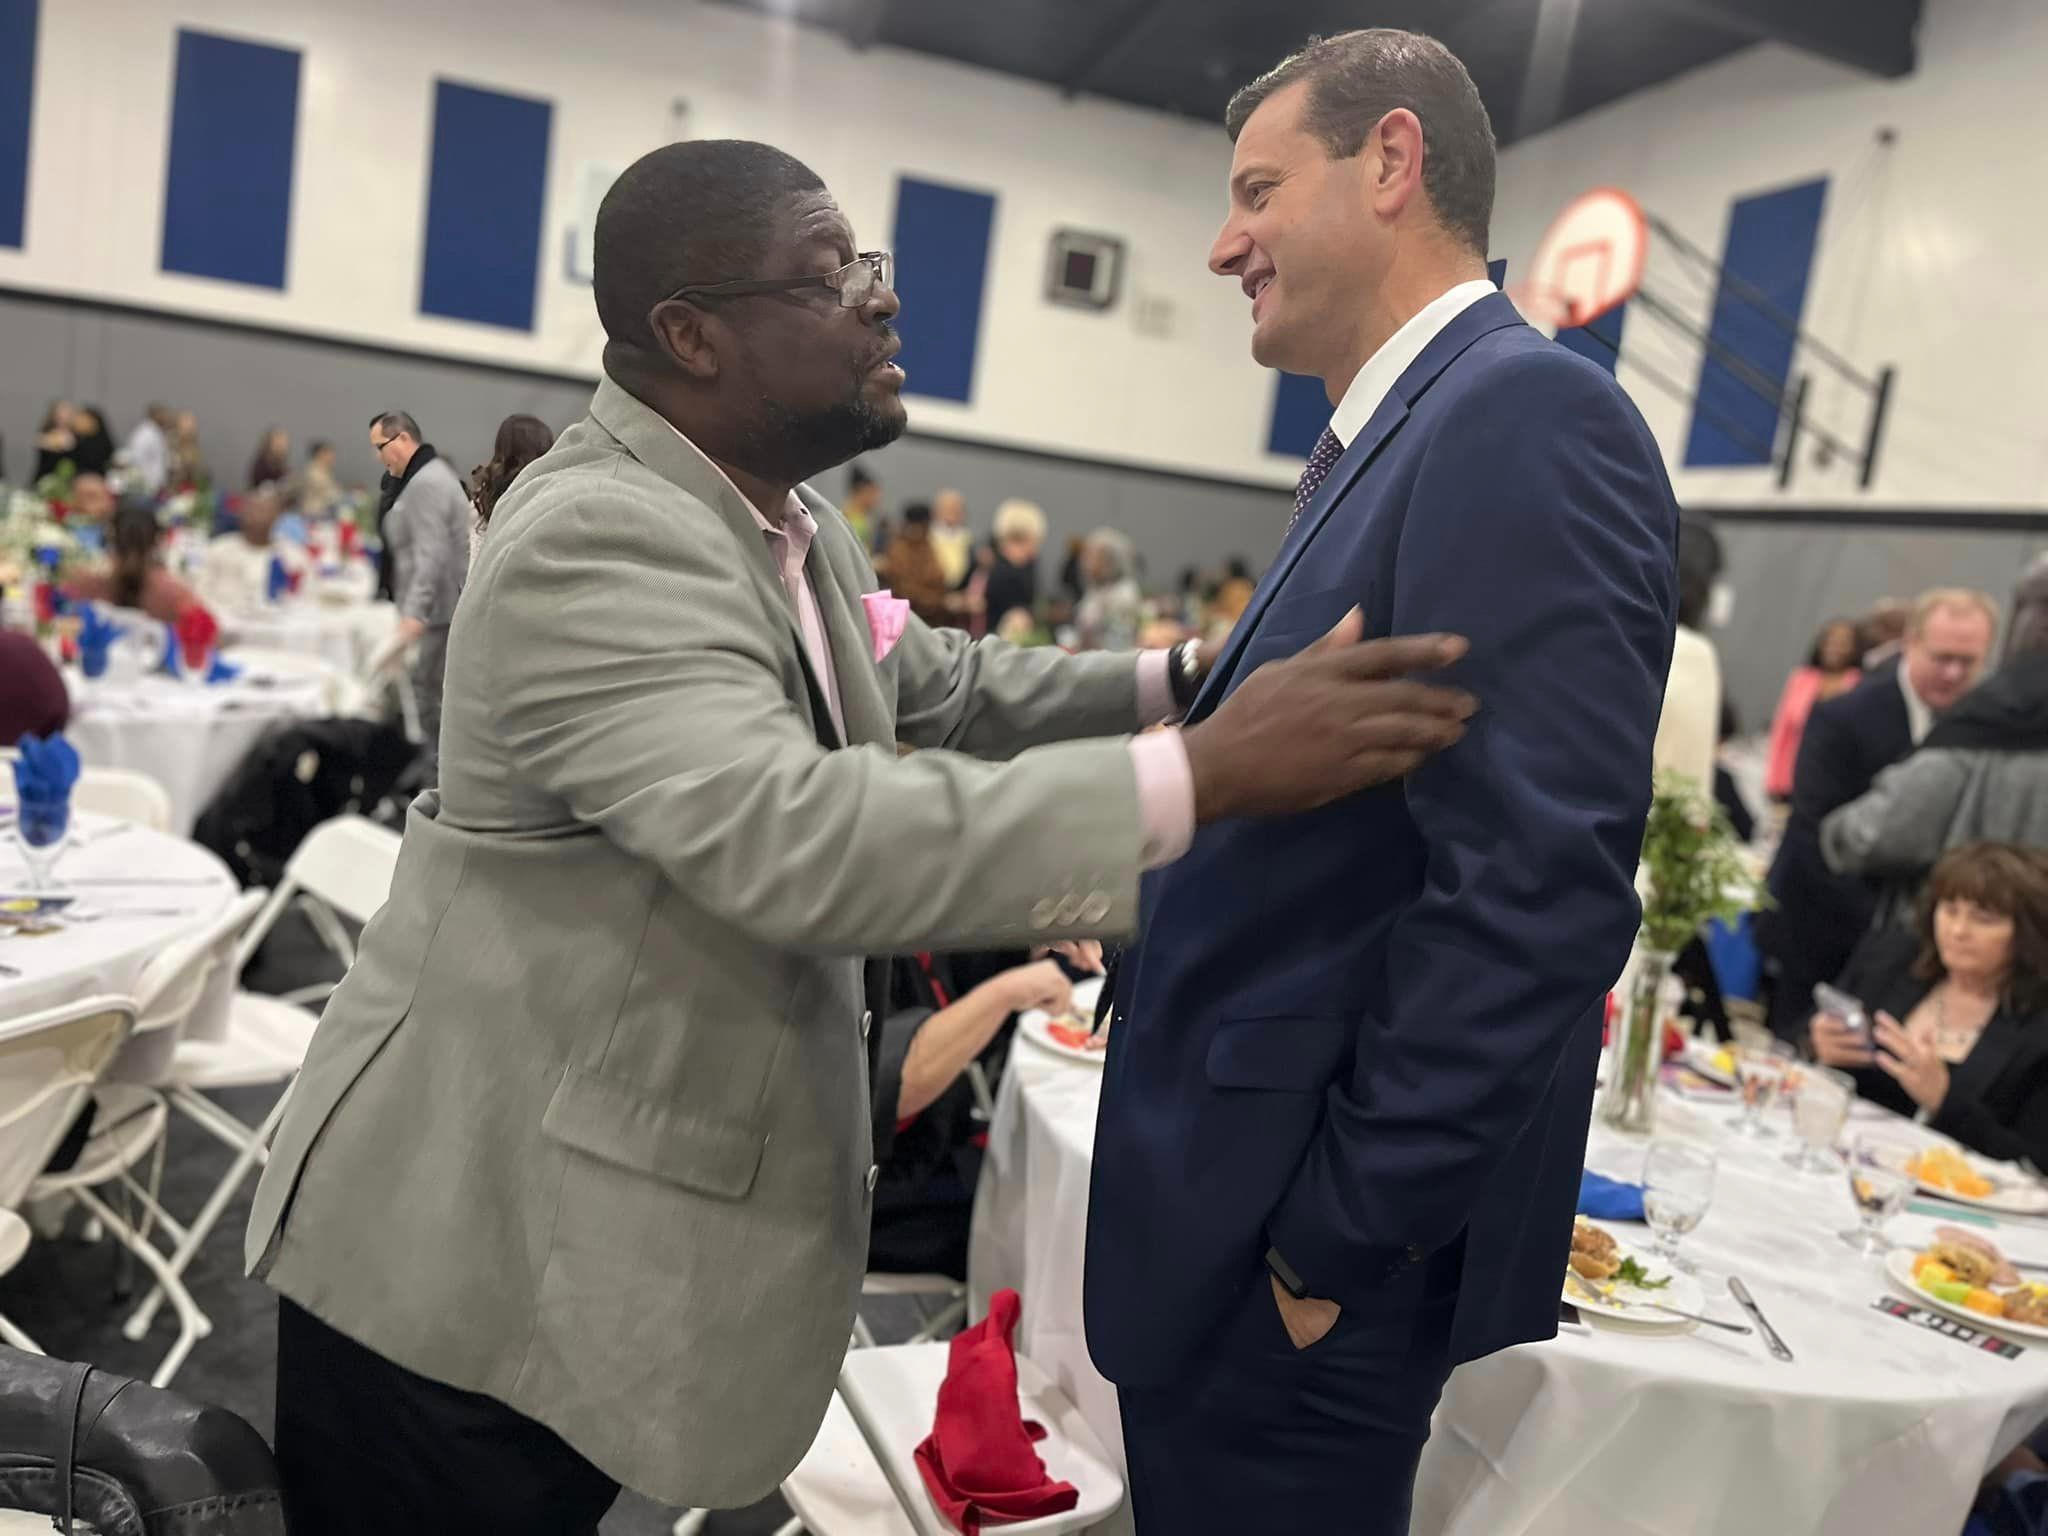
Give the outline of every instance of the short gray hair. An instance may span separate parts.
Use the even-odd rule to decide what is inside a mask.
[[[1991,596],[1979,590],[1957,587],[1941,587],[1923,592],[1915,601],[1907,633],[1910,638],[1918,639],[1935,613],[1942,611],[1974,611],[1985,619],[1995,639],[2000,622],[2000,608]]]
[[[1424,142],[1423,185],[1432,209],[1444,229],[1482,258],[1486,256],[1496,180],[1496,144],[1488,113],[1472,79],[1457,56],[1433,37],[1395,29],[1376,27],[1315,39],[1239,90],[1228,105],[1224,122],[1234,143],[1249,117],[1272,95],[1300,81],[1309,82],[1304,127],[1322,141],[1332,158],[1347,159],[1359,154],[1373,128],[1392,110],[1405,107],[1419,118]]]

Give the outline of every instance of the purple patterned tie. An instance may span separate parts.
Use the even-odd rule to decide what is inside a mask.
[[[1320,486],[1344,452],[1344,444],[1331,428],[1326,428],[1318,440],[1299,479],[1295,493],[1295,510],[1288,527],[1290,533]]]

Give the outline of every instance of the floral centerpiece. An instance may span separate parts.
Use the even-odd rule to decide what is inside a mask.
[[[1731,922],[1765,902],[1740,841],[1721,808],[1687,776],[1669,774],[1658,777],[1644,834],[1637,885],[1643,896],[1643,914],[1632,978],[1617,1025],[1601,1113],[1604,1120],[1624,1130],[1646,1132],[1653,1127],[1656,1078],[1662,1055],[1658,997],[1677,955],[1713,919]]]

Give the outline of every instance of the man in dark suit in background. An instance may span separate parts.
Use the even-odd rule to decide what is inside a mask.
[[[1873,671],[1849,693],[1817,705],[1809,718],[1796,760],[1789,818],[1768,879],[1774,907],[1757,920],[1757,941],[1778,972],[1769,1016],[1773,1030],[1786,1039],[1802,1038],[1813,1010],[1812,988],[1837,977],[1875,914],[1877,888],[1859,876],[1834,873],[1823,856],[1819,829],[1830,813],[1867,793],[1880,772],[1912,751],[1942,715],[1976,683],[1990,654],[1997,623],[1996,605],[1982,593],[1954,587],[1925,592],[1915,604],[1901,655]]]
[[[1602,999],[1622,968],[1640,919],[1633,882],[1650,795],[1652,742],[1673,644],[1678,516],[1655,440],[1611,375],[1530,329],[1485,277],[1495,149],[1484,106],[1460,61],[1428,37],[1377,29],[1317,41],[1238,94],[1227,119],[1236,145],[1226,221],[1209,260],[1252,299],[1254,358],[1322,379],[1336,411],[1297,488],[1297,520],[1190,712],[1189,741],[1264,662],[1358,636],[1444,629],[1471,639],[1454,675],[1481,700],[1467,738],[1397,783],[1287,820],[1206,825],[1183,858],[1145,881],[1142,931],[1120,965],[1090,1204],[1086,1321],[1093,1359],[1120,1386],[1134,1513],[1146,1536],[1294,1531],[1405,1534],[1415,1467],[1442,1384],[1456,1362],[1554,1333],[1601,1040]]]

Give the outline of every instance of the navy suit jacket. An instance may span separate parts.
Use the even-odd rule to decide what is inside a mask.
[[[1525,325],[1505,297],[1492,294],[1458,315],[1409,367],[1302,513],[1190,714],[1196,723],[1260,664],[1300,652],[1361,604],[1370,636],[1452,630],[1472,642],[1452,676],[1481,700],[1467,738],[1405,779],[1296,818],[1206,825],[1184,859],[1146,878],[1141,933],[1122,963],[1094,1159],[1086,1281],[1087,1334],[1097,1366],[1125,1385],[1170,1384],[1252,1284],[1263,1288],[1269,1242],[1317,1295],[1370,1309],[1377,1287],[1433,1254],[1460,1275],[1453,1343],[1458,1360],[1554,1332],[1601,1039],[1603,997],[1623,967],[1641,917],[1633,883],[1652,784],[1651,750],[1674,639],[1678,514],[1655,440],[1611,376]]]
[[[1759,926],[1759,937],[1788,979],[1782,1018],[1803,1025],[1810,1012],[1812,982],[1836,979],[1875,916],[1879,887],[1859,876],[1835,874],[1827,865],[1820,841],[1821,825],[1830,813],[1867,793],[1879,772],[1913,751],[1910,723],[1895,661],[1875,671],[1846,694],[1813,707],[1796,757],[1790,814],[1768,881],[1775,907]]]

